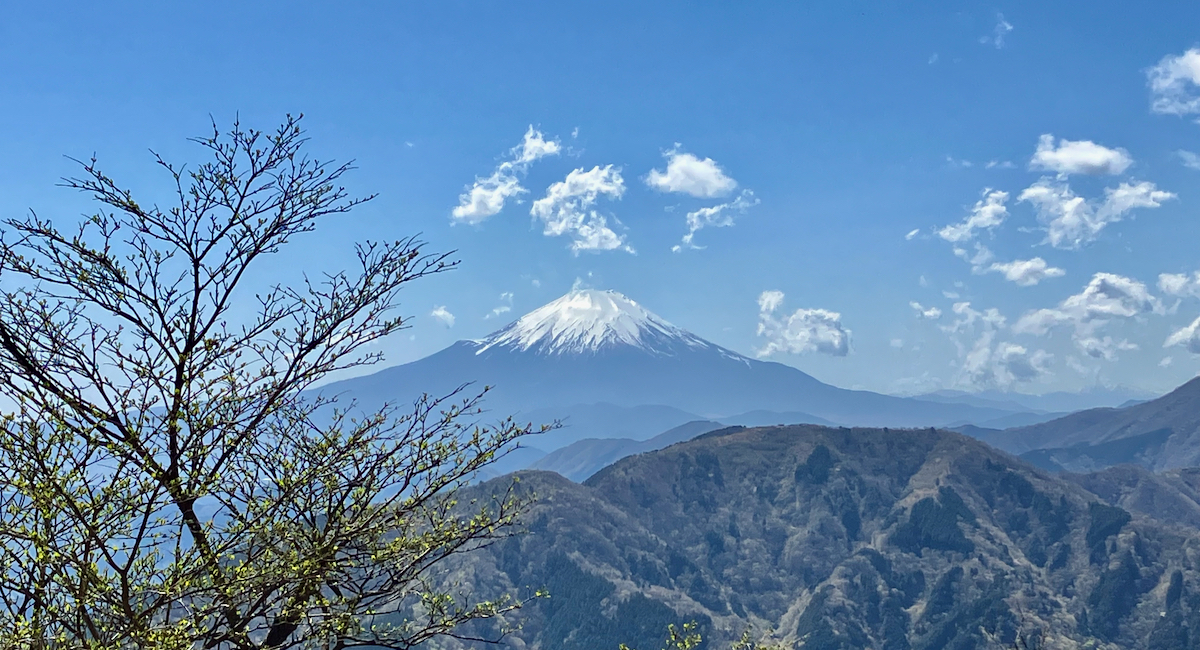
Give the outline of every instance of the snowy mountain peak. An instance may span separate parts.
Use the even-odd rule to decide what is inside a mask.
[[[494,347],[548,354],[576,354],[589,353],[616,346],[630,346],[654,353],[670,353],[678,343],[691,347],[709,347],[706,342],[660,318],[625,296],[614,291],[575,290],[525,315],[515,322],[479,341],[481,345],[475,354],[480,354]]]

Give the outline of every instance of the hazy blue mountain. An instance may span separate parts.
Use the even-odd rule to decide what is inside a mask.
[[[974,423],[961,422],[953,423],[949,428],[957,430],[957,427],[972,424],[983,428],[1000,429],[1005,429],[1042,423],[1063,417],[1070,413],[1064,412],[1025,412],[1010,414],[993,419]]]
[[[1124,463],[1132,463],[1154,470],[1200,466],[1200,377],[1186,383],[1165,396],[1123,408],[1097,408],[1074,413],[1045,423],[1005,430],[1002,434],[989,434],[988,442],[1048,469],[1079,471],[1090,471]]]
[[[549,472],[523,472],[518,489],[537,494],[537,502],[524,518],[526,532],[464,558],[450,576],[471,576],[471,591],[483,597],[547,587],[551,598],[534,602],[505,623],[523,623],[509,644],[526,649],[591,650],[626,642],[638,648],[658,648],[666,624],[698,621],[711,649],[723,648],[747,626],[768,633],[786,647],[816,650],[991,648],[981,629],[1010,644],[1018,629],[1046,633],[1040,648],[1114,648],[1180,650],[1200,645],[1200,561],[1192,550],[1198,535],[1200,477],[1186,473],[1161,477],[1144,472],[1108,472],[1092,477],[1055,477],[962,435],[936,430],[854,429],[798,426],[720,429],[658,451],[626,457],[577,485]],[[508,488],[510,478],[472,488],[482,495]]]
[[[538,423],[561,422],[562,428],[550,434],[537,436],[531,443],[550,452],[580,440],[599,438],[624,438],[640,441],[646,440],[667,430],[689,422],[704,419],[699,416],[673,407],[656,405],[620,406],[608,403],[580,404],[561,407],[545,407],[517,413],[515,417],[523,422]]]
[[[579,441],[541,457],[525,467],[532,469],[555,472],[577,483],[585,480],[603,468],[621,459],[635,454],[658,450],[677,443],[689,440],[697,436],[727,426],[718,422],[706,421],[694,421],[668,430],[650,439],[641,441],[624,438],[606,439],[587,439]]]
[[[495,387],[485,404],[491,413],[532,412],[578,404],[606,403],[620,407],[659,404],[712,420],[759,410],[801,414],[840,424],[891,426],[932,426],[958,422],[983,422],[1012,414],[1011,410],[952,403],[942,403],[843,389],[823,383],[791,366],[749,358],[704,340],[661,319],[619,293],[597,291],[574,291],[528,314],[482,340],[462,341],[423,359],[324,387],[323,392],[345,394],[367,404],[408,400],[425,392],[442,395],[468,382]],[[537,445],[550,448],[560,446],[549,441]],[[560,433],[568,441],[573,434]]]
[[[1119,407],[1156,398],[1161,395],[1129,387],[1104,387],[1096,386],[1077,392],[1058,391],[1037,395],[1006,391],[990,390],[970,393],[956,390],[943,390],[915,396],[919,399],[949,403],[959,403],[986,407],[1043,412],[1065,413],[1095,408]]]
[[[832,426],[839,424],[807,413],[797,412],[780,412],[761,410],[757,410],[721,418],[722,422],[731,425],[756,426],[770,426],[782,424],[814,424]]]

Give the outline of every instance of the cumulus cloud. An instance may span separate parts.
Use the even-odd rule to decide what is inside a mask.
[[[837,356],[845,356],[849,351],[849,343],[851,332],[843,327],[839,313],[821,309],[799,309],[784,318],[779,318],[775,314],[782,305],[784,294],[779,291],[765,291],[757,298],[760,310],[757,335],[766,339],[766,344],[756,352],[758,356],[765,357],[780,353],[801,354],[816,352]]]
[[[917,312],[918,317],[926,319],[935,320],[941,317],[942,311],[936,307],[930,307],[926,308],[917,301],[912,301],[908,304]]]
[[[1106,226],[1121,221],[1131,211],[1138,208],[1156,208],[1161,206],[1162,202],[1177,197],[1173,193],[1160,190],[1151,182],[1121,183],[1117,188],[1105,188],[1105,199],[1099,203],[1089,202],[1074,193],[1065,182],[1048,178],[1042,178],[1021,193],[1018,200],[1031,203],[1036,209],[1039,221],[1045,226],[1047,233],[1046,242],[1057,248],[1077,249],[1084,244],[1095,240]]]
[[[1160,274],[1158,278],[1158,289],[1168,295],[1179,297],[1200,297],[1200,270],[1190,275],[1186,274]]]
[[[1030,169],[1054,172],[1061,175],[1079,174],[1096,175],[1114,175],[1123,173],[1133,162],[1127,151],[1121,148],[1112,149],[1088,140],[1072,141],[1061,137],[1056,147],[1053,135],[1044,133],[1040,138],[1035,152],[1029,163]]]
[[[453,221],[462,223],[477,224],[500,212],[507,200],[527,192],[520,184],[519,175],[524,174],[532,163],[541,158],[560,153],[561,147],[557,140],[547,140],[543,134],[530,125],[521,143],[507,153],[512,159],[500,163],[493,173],[485,178],[477,177],[473,185],[459,197],[460,204],[452,210]]]
[[[1165,368],[1170,366],[1173,362],[1173,357],[1169,356],[1165,356],[1167,357],[1162,358],[1158,364],[1159,367]]]
[[[644,180],[650,187],[663,192],[682,193],[701,198],[711,198],[727,195],[737,187],[737,182],[726,174],[712,158],[701,159],[694,155],[680,151],[680,145],[676,144],[674,148],[665,152],[667,166],[665,171],[651,170]]]
[[[983,191],[983,198],[975,203],[969,216],[962,223],[945,226],[937,232],[938,236],[947,241],[957,243],[973,239],[977,230],[990,230],[1000,225],[1004,221],[1008,214],[1005,204],[1009,197],[1008,192],[994,191],[989,188]]]
[[[905,235],[905,241],[909,241],[916,237],[920,233],[920,229],[914,229],[910,231]]]
[[[998,342],[998,331],[990,329],[982,332],[969,350],[962,355],[962,364],[959,370],[956,383],[975,389],[998,388],[1008,388],[1015,384],[1033,382],[1051,374],[1049,368],[1054,356],[1042,350],[1030,351],[1023,346],[1009,342]]]
[[[1200,85],[1200,48],[1191,48],[1182,54],[1165,56],[1159,63],[1147,70],[1148,81],[1151,93],[1151,111],[1163,114],[1184,115],[1200,113],[1200,94],[1196,93]]]
[[[1005,37],[1014,29],[1013,25],[1005,20],[1002,14],[997,14],[997,22],[993,29],[991,34],[980,37],[979,42],[986,45],[991,44],[997,49],[1003,48],[1005,41]]]
[[[455,322],[455,316],[444,306],[435,306],[430,315],[439,321],[448,328],[454,327]]]
[[[1108,336],[1101,336],[1099,332],[1110,320],[1126,319],[1154,312],[1163,313],[1162,304],[1143,283],[1126,277],[1108,273],[1097,273],[1082,291],[1065,299],[1055,308],[1033,310],[1022,316],[1013,326],[1013,332],[1041,336],[1058,327],[1071,327],[1074,343],[1086,354],[1094,358],[1113,359],[1118,351],[1136,349],[1136,345],[1123,340],[1116,340]]]
[[[684,248],[699,249],[704,248],[693,244],[694,235],[701,229],[707,227],[725,227],[734,225],[735,215],[744,214],[746,210],[760,202],[754,195],[751,190],[745,190],[732,201],[700,209],[686,214],[686,221],[689,231],[682,239],[682,244],[671,247],[674,252],[678,252]]]
[[[1054,356],[1042,350],[1029,351],[1023,346],[1009,342],[997,342],[997,332],[993,330],[986,330],[978,337],[970,350],[965,353],[957,383],[978,389],[985,388],[1006,388],[1018,383],[1029,383],[1050,374],[1049,366]]]
[[[572,239],[571,250],[577,254],[582,251],[600,251],[620,249],[634,252],[624,239],[609,227],[606,218],[593,208],[601,196],[616,200],[624,196],[625,186],[619,169],[611,165],[603,167],[597,166],[587,172],[581,168],[571,171],[564,181],[554,183],[546,190],[546,196],[533,202],[530,213],[542,222],[545,236],[568,236]]]
[[[1049,266],[1045,260],[1039,257],[1026,260],[1015,260],[1003,263],[994,263],[986,269],[991,272],[999,272],[1008,280],[1020,286],[1033,286],[1045,279],[1064,276],[1066,272],[1060,268]]]

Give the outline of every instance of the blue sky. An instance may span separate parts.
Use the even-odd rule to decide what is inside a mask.
[[[619,290],[679,326],[747,355],[763,352],[834,384],[891,392],[996,387],[1034,393],[1105,383],[1165,391],[1200,371],[1200,282],[1198,172],[1183,152],[1200,152],[1200,53],[1200,7],[1181,2],[1149,7],[1112,2],[928,3],[640,2],[206,3],[9,6],[0,28],[1,210],[71,220],[90,206],[55,182],[74,171],[66,157],[97,155],[111,174],[151,198],[166,190],[147,150],[184,162],[200,154],[186,139],[239,114],[244,123],[269,129],[287,112],[302,112],[317,156],[358,161],[348,187],[381,196],[345,220],[329,223],[273,261],[278,273],[342,269],[354,240],[422,234],[432,249],[457,249],[462,268],[408,288],[401,304],[413,327],[385,343],[389,362],[413,361],[461,338],[477,338],[580,284]],[[522,187],[497,211],[460,207],[460,196],[499,170],[498,184]],[[731,225],[700,228],[686,247],[687,214],[722,207]],[[454,315],[453,328],[431,314],[437,306]]]

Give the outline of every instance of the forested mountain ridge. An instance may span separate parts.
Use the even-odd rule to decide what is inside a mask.
[[[846,429],[798,426],[719,430],[658,451],[625,458],[578,485],[545,471],[519,473],[518,489],[539,498],[525,519],[527,532],[473,554],[453,575],[478,593],[526,593],[545,586],[552,595],[520,611],[524,627],[506,641],[513,647],[579,649],[614,647],[619,640],[641,648],[656,647],[667,624],[696,619],[712,644],[724,644],[749,627],[793,646],[814,649],[922,649],[986,647],[982,630],[1010,641],[1018,630],[1045,632],[1045,647],[1200,648],[1200,572],[1200,535],[1191,527],[1114,505],[1077,482],[1060,479],[959,434],[932,430]],[[473,488],[481,499],[510,485],[510,476]]]

